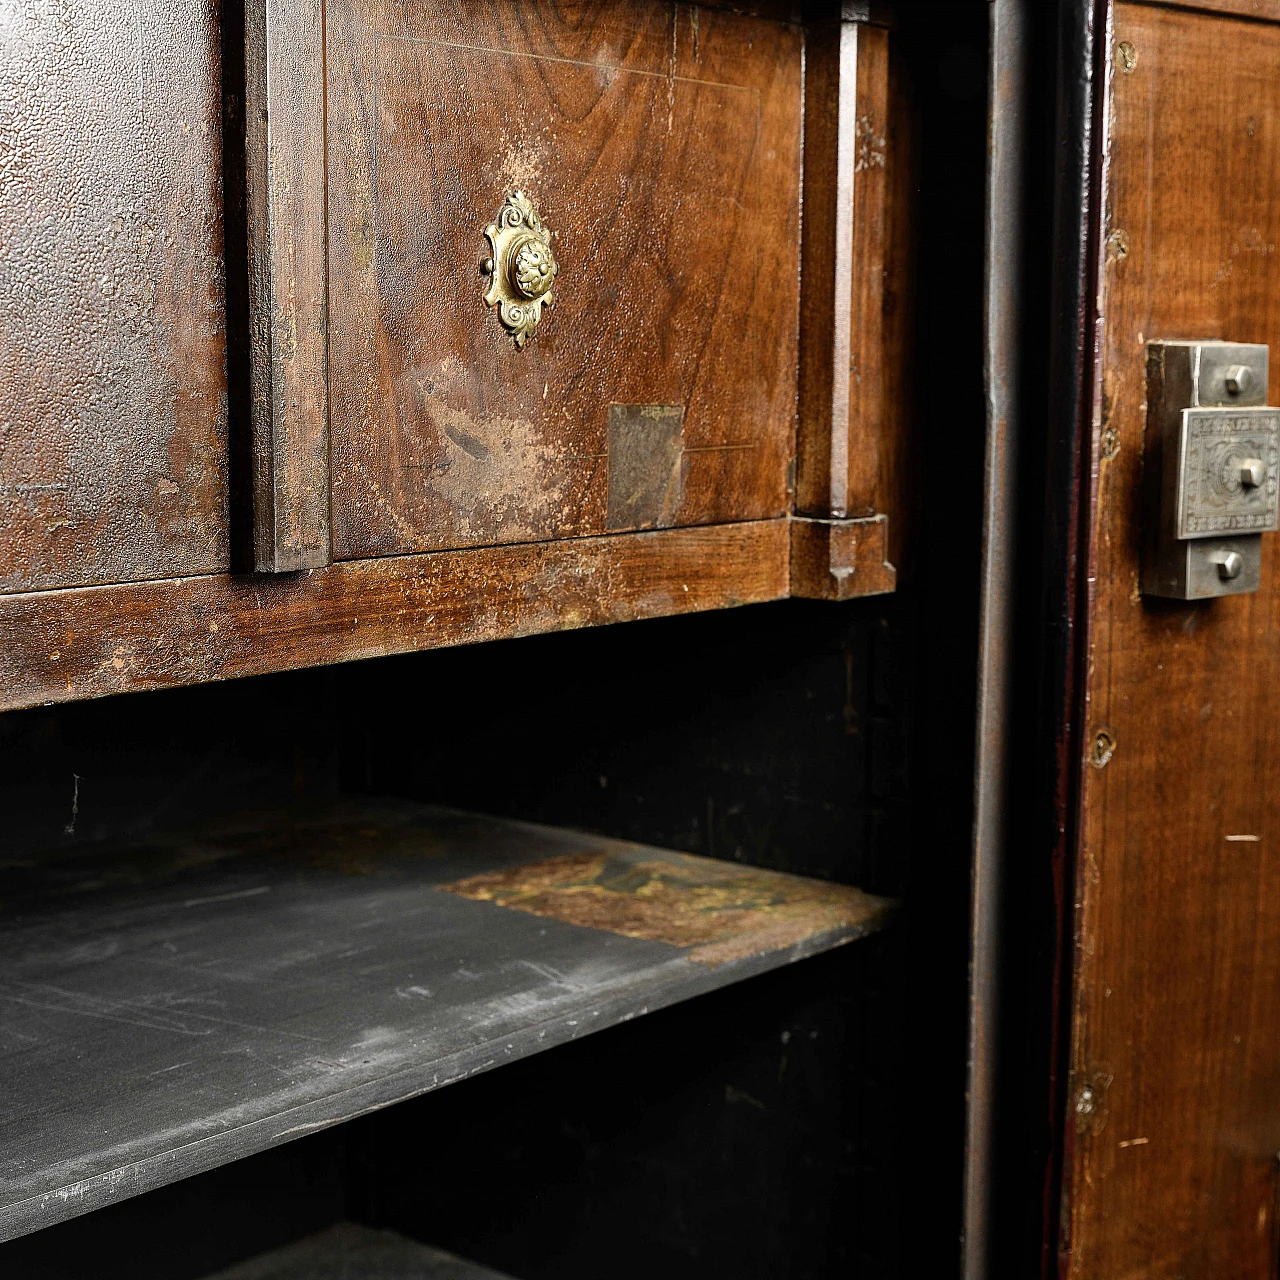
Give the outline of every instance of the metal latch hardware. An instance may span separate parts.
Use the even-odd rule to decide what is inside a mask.
[[[1144,477],[1146,514],[1141,583],[1144,594],[1187,600],[1256,592],[1261,580],[1261,533],[1280,529],[1280,409],[1266,406],[1270,348],[1260,344],[1152,341],[1147,346],[1147,421]]]

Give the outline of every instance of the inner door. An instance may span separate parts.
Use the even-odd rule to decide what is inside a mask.
[[[347,559],[779,516],[788,510],[796,412],[802,104],[802,33],[796,26],[703,7],[623,0],[585,5],[455,2],[408,6],[376,0],[331,0],[327,8],[332,519],[334,558]],[[501,300],[513,285],[499,230],[528,221],[544,235],[558,271],[545,305],[506,297],[541,318],[529,329],[513,324]]]
[[[1093,446],[1095,481],[1091,535],[1094,581],[1090,612],[1078,857],[1071,1067],[1063,1206],[1063,1273],[1089,1280],[1263,1280],[1277,1273],[1277,1166],[1280,1149],[1280,533],[1263,534],[1259,591],[1187,602],[1144,595],[1139,566],[1153,513],[1144,502],[1144,469],[1151,470],[1154,427],[1148,405],[1148,355],[1152,341],[1214,340],[1270,345],[1272,370],[1266,403],[1277,405],[1280,349],[1280,5],[1273,0],[1226,0],[1192,7],[1121,3],[1112,8],[1104,85],[1099,291],[1101,310]]]

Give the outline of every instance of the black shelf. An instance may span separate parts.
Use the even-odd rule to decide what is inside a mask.
[[[233,827],[129,847],[6,862],[0,873],[0,1240],[21,1235],[662,1007],[864,936],[885,924],[892,904],[852,888],[555,829],[403,803],[361,803],[304,815],[265,815]]]
[[[287,1247],[263,1254],[211,1276],[206,1280],[511,1280],[507,1276],[388,1231],[377,1230],[350,1223],[343,1223]]]

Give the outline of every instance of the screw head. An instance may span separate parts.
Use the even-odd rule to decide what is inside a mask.
[[[1248,489],[1261,487],[1267,479],[1267,467],[1263,460],[1255,458],[1246,458],[1240,461],[1240,480],[1242,487]]]
[[[1235,365],[1228,367],[1225,376],[1225,383],[1228,393],[1234,396],[1245,394],[1253,387],[1254,381],[1253,369],[1246,365]]]
[[[1221,555],[1217,560],[1218,575],[1222,581],[1231,581],[1239,576],[1243,568],[1243,557],[1237,551],[1230,551]]]
[[[495,263],[493,257],[487,257],[480,263],[480,270],[483,275],[488,276],[492,276],[495,270]]]

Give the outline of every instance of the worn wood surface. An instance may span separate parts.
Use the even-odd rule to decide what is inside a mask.
[[[273,814],[230,830],[28,860],[10,851],[0,873],[0,1239],[22,1234],[673,1003],[861,937],[886,923],[890,904],[856,889],[587,835],[400,803],[354,802],[327,813]]]
[[[780,599],[788,595],[789,521],[767,521],[353,562],[288,577],[212,576],[0,597],[0,709],[231,678],[436,647]]]
[[[266,1253],[208,1277],[208,1280],[506,1280],[501,1274],[392,1232],[344,1222],[289,1246]]]
[[[1219,338],[1280,345],[1280,26],[1121,3],[1115,10],[1115,37],[1133,52],[1113,63],[1108,205],[1102,271],[1104,315],[1095,456],[1097,491],[1092,540],[1096,559],[1077,886],[1077,936],[1067,1181],[1063,1203],[1068,1272],[1077,1277],[1174,1276],[1270,1280],[1277,1266],[1277,1152],[1280,1146],[1280,701],[1280,538],[1265,536],[1259,594],[1184,605],[1138,595],[1146,342],[1151,339]]]
[[[330,562],[325,199],[325,54],[323,0],[247,0],[245,22],[245,134],[248,243],[254,559],[258,571],[281,572],[320,567]]]
[[[742,14],[640,0],[617,0],[571,9],[516,0],[407,7],[380,0],[336,0],[328,9],[331,347],[334,555],[349,558],[593,534],[629,526],[610,473],[617,468],[644,485],[656,484],[636,456],[611,458],[611,405],[684,408],[677,481],[662,503],[662,523],[684,525],[778,516],[789,507],[788,468],[793,451],[797,346],[802,31]],[[539,330],[520,351],[484,302],[485,228],[517,189],[531,197],[552,233],[560,272]]]
[[[218,7],[206,0],[165,0],[139,7],[109,8],[71,0],[59,5],[16,4],[0,13],[0,491],[0,593],[219,570],[227,564],[225,331],[222,281],[221,100]]]

